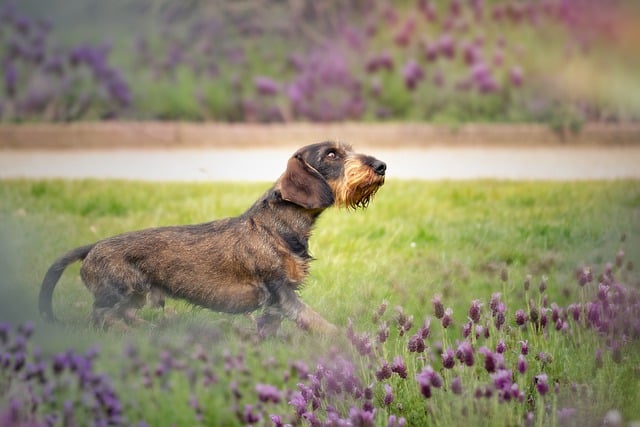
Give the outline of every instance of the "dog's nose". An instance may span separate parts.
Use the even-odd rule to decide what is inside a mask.
[[[385,163],[377,159],[372,162],[371,166],[375,172],[375,173],[379,175],[384,176],[387,168],[386,163]]]

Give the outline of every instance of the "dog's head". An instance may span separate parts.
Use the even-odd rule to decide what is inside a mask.
[[[355,153],[349,145],[335,142],[323,142],[301,148],[288,160],[287,169],[278,182],[283,199],[308,209],[324,209],[333,205],[350,208],[366,207],[379,188],[384,184],[386,169],[385,163],[371,156]]]

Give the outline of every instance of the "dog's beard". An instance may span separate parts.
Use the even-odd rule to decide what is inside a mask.
[[[337,183],[334,188],[335,202],[336,206],[354,209],[361,208],[366,208],[378,190],[384,183],[384,176],[374,172],[372,168],[355,159],[350,159],[345,162],[344,178]]]

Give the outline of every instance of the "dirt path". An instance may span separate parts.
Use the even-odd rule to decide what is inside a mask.
[[[273,181],[281,174],[288,158],[294,150],[290,148],[264,149],[157,149],[28,150],[0,150],[0,179],[19,178],[69,178],[131,179],[154,181]],[[389,179],[471,179],[486,178],[524,180],[572,180],[640,178],[640,145],[608,147],[601,146],[554,146],[514,148],[501,146],[489,147],[462,147],[448,148],[436,147],[391,149],[370,147],[367,152],[387,162]]]

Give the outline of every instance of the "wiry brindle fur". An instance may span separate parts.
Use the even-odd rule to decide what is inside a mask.
[[[52,300],[53,289],[68,264],[83,259],[80,273],[82,280],[95,297],[92,319],[95,326],[106,327],[121,319],[129,323],[136,321],[136,310],[144,304],[149,293],[170,295],[216,311],[232,313],[246,313],[262,308],[262,315],[257,319],[260,334],[274,334],[284,317],[293,320],[302,328],[322,333],[332,332],[336,328],[299,299],[297,292],[307,276],[311,257],[308,251],[308,243],[314,223],[324,210],[332,205],[350,208],[366,207],[385,179],[386,164],[372,157],[354,153],[349,145],[327,142],[304,147],[291,156],[283,176],[241,216],[194,225],[154,228],[122,234],[74,249],[59,258],[48,270],[42,284],[39,301],[41,314],[53,321]]]

